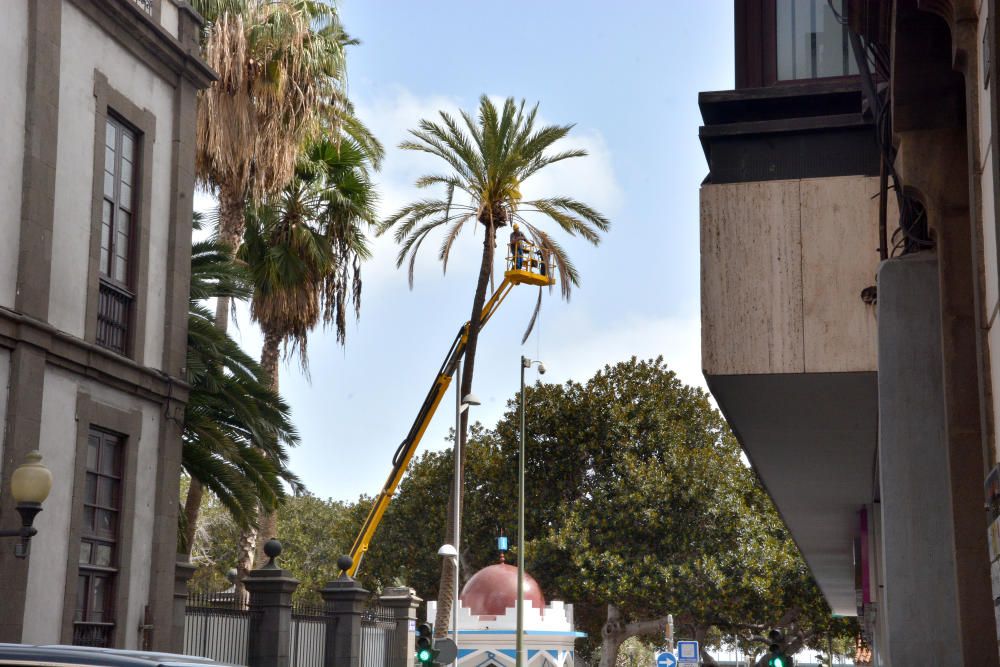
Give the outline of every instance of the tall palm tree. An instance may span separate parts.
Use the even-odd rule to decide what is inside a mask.
[[[196,167],[199,180],[217,192],[220,210],[219,239],[235,251],[242,239],[246,202],[260,202],[265,196],[279,191],[293,178],[297,159],[307,138],[324,131],[339,137],[346,108],[346,86],[345,47],[358,43],[345,34],[333,4],[314,0],[195,0],[195,5],[207,18],[202,51],[207,62],[219,75],[219,80],[201,94],[198,105]],[[227,326],[229,301],[225,298],[219,300],[216,316],[220,327]],[[350,131],[362,132],[354,121],[346,123]]]
[[[181,543],[184,550],[190,550],[204,488],[215,494],[240,526],[249,527],[257,522],[258,504],[271,511],[285,499],[285,482],[295,489],[300,488],[299,479],[287,469],[287,447],[297,444],[298,436],[289,419],[289,407],[269,385],[269,377],[252,358],[248,356],[228,334],[215,326],[213,313],[203,305],[204,300],[224,296],[245,300],[250,295],[245,273],[230,260],[228,249],[215,242],[201,242],[193,245],[186,378],[191,387],[183,427],[182,467],[191,479],[182,519]]]
[[[480,98],[478,118],[463,110],[460,121],[442,111],[438,122],[422,119],[417,130],[411,130],[412,139],[399,145],[404,149],[429,153],[444,160],[451,173],[422,176],[416,182],[417,187],[444,186],[444,198],[419,200],[404,207],[381,224],[379,234],[394,229],[395,239],[402,246],[397,257],[397,268],[409,261],[409,278],[412,285],[415,258],[421,246],[433,230],[444,227],[444,238],[437,253],[446,271],[449,256],[462,228],[468,223],[482,225],[484,232],[480,269],[473,299],[460,395],[467,395],[472,388],[481,314],[493,269],[497,230],[518,221],[545,255],[554,259],[563,297],[568,298],[573,286],[579,285],[579,275],[563,248],[539,225],[548,221],[572,236],[579,235],[596,246],[600,241],[599,232],[609,229],[609,221],[596,210],[572,198],[562,196],[524,201],[521,194],[522,183],[540,170],[559,161],[587,155],[582,149],[548,152],[554,144],[568,135],[573,125],[535,126],[538,105],[526,110],[524,100],[519,104],[509,97],[500,109],[485,95]],[[455,582],[453,567],[446,563],[442,566],[435,631],[441,637],[448,631]],[[446,542],[454,544],[453,521],[455,506],[463,501],[452,494],[449,501]],[[468,411],[461,417],[459,470],[464,470],[464,457],[468,426]]]
[[[345,342],[347,315],[352,306],[357,317],[361,303],[361,263],[371,255],[365,228],[377,224],[376,204],[377,195],[371,179],[372,160],[363,147],[346,137],[337,144],[327,139],[311,142],[305,151],[294,179],[279,195],[250,210],[244,240],[237,257],[248,267],[253,290],[250,318],[259,324],[264,335],[261,363],[277,387],[279,347],[284,344],[297,354],[306,368],[308,363],[306,350],[308,334],[321,322],[334,325],[338,342]]]
[[[338,343],[344,344],[348,311],[352,306],[357,317],[361,303],[361,262],[371,256],[365,228],[377,223],[375,187],[369,178],[374,159],[364,147],[346,136],[338,144],[326,139],[309,143],[294,179],[280,194],[249,210],[239,260],[247,266],[253,288],[250,318],[260,325],[264,338],[260,363],[271,379],[271,389],[278,391],[280,346],[298,355],[304,370],[308,370],[307,343],[309,333],[321,322],[335,325]],[[246,570],[251,548],[260,556],[264,540],[245,535],[240,568]],[[263,535],[275,535],[277,530],[275,512],[263,512],[260,529]]]

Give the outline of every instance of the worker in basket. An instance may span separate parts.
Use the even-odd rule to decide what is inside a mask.
[[[516,222],[513,226],[509,242],[512,259],[516,269],[520,270],[522,267],[524,250],[523,245],[526,239],[524,235],[520,230],[519,226]]]

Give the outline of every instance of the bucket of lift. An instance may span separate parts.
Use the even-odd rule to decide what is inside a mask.
[[[550,255],[538,246],[527,241],[522,241],[509,249],[510,253],[507,258],[505,276],[510,281],[515,284],[527,284],[541,286],[554,285],[553,265]]]

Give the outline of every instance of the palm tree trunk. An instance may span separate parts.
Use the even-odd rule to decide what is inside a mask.
[[[261,366],[270,379],[270,388],[277,393],[279,385],[279,360],[281,336],[273,331],[265,331],[261,355]],[[264,545],[268,540],[277,537],[277,515],[276,511],[266,512],[261,509],[259,513],[259,526],[256,530],[254,563],[266,563],[267,557],[263,552]]]
[[[222,184],[219,188],[219,240],[227,246],[231,256],[235,256],[243,237],[245,226],[245,198],[230,187]],[[217,299],[216,320],[216,326],[223,331],[227,331],[229,319],[230,297],[221,297]]]
[[[219,240],[227,246],[231,256],[235,256],[242,239],[245,227],[245,197],[229,185],[224,184],[219,186]],[[244,597],[246,593],[242,583],[252,564],[255,540],[255,535],[247,535],[245,530],[240,537],[237,565],[237,579],[235,583],[237,596]],[[217,301],[215,326],[225,332],[228,328],[230,307],[230,297],[219,297]]]
[[[482,260],[469,323],[469,330],[464,359],[462,383],[460,389],[461,397],[470,393],[472,388],[476,351],[481,324],[480,320],[486,297],[486,293],[493,264],[495,230],[492,225],[486,225]],[[434,625],[436,637],[444,637],[449,632],[453,598],[456,586],[454,567],[450,561],[443,558],[438,595],[436,616]],[[459,497],[455,499],[455,490],[451,489],[449,497],[445,543],[455,544],[454,521],[456,507],[462,507],[464,491],[459,489]],[[465,462],[469,411],[467,410],[461,414],[460,432],[456,434],[457,441],[461,443],[459,462],[460,475],[464,480],[464,466]]]
[[[191,556],[193,545],[201,503],[204,493],[204,488],[200,481],[192,477],[190,483],[184,506],[184,514],[186,519],[183,536],[183,548],[186,555]]]

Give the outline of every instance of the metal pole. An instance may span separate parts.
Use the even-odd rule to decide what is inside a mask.
[[[516,628],[516,667],[523,667],[523,610],[524,602],[523,598],[524,576],[524,537],[525,493],[524,488],[525,476],[525,369],[529,360],[522,355],[520,372],[521,428],[518,462],[518,535],[517,578],[517,594],[516,609],[517,613]]]
[[[460,364],[457,364],[455,373],[456,385],[456,424],[454,454],[454,543],[456,551],[455,562],[455,574],[452,621],[454,642],[458,647],[458,632],[459,576],[460,568],[459,563],[460,545],[462,476],[461,471],[461,450],[462,374]],[[457,667],[457,652],[456,657],[452,664]]]

